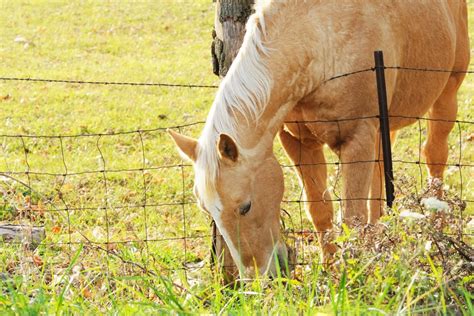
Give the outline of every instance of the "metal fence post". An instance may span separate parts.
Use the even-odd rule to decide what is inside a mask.
[[[387,96],[385,78],[385,69],[382,51],[375,51],[374,55],[376,76],[379,110],[380,129],[382,144],[384,168],[384,174],[387,206],[392,208],[394,197],[393,173],[392,164],[392,159],[390,135],[389,121],[387,101]]]

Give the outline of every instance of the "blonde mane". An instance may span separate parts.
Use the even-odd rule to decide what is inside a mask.
[[[265,23],[262,11],[262,4],[256,6],[256,12],[249,19],[246,25],[246,32],[242,46],[227,75],[221,83],[210,111],[202,134],[199,140],[199,147],[198,158],[196,162],[196,181],[203,181],[207,192],[215,190],[215,181],[218,175],[219,165],[218,153],[216,147],[217,138],[221,133],[225,133],[233,137],[238,145],[240,141],[235,120],[236,114],[240,114],[247,122],[256,124],[268,103],[273,82],[270,76],[267,66],[261,57],[269,55],[269,49],[264,46],[265,32]]]

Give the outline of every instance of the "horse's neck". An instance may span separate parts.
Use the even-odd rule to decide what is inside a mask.
[[[228,111],[225,118],[216,116],[216,112],[212,117],[214,130],[220,133],[227,133],[235,139],[243,150],[247,150],[248,153],[257,152],[271,148],[276,134],[283,124],[288,114],[294,107],[297,102],[289,89],[286,88],[284,82],[274,82],[271,89],[268,100],[257,117],[250,117],[244,113],[237,111],[232,112]],[[227,121],[224,131],[215,126],[223,126],[223,119]],[[228,129],[231,126],[235,128]]]
[[[314,86],[319,84],[308,78],[307,74],[303,74],[300,69],[294,69],[284,73],[282,69],[279,69],[278,73],[273,80],[273,85],[271,91],[269,100],[257,122],[253,122],[249,128],[238,129],[242,137],[244,147],[251,148],[256,146],[271,147],[275,136],[282,127],[288,115],[294,108],[297,103],[310,92],[314,89]],[[239,118],[240,127],[245,124],[245,120]]]
[[[279,29],[281,26],[277,23],[273,23],[273,30],[269,29],[267,34],[263,36],[262,27],[257,27],[258,22],[256,19],[246,25],[249,29],[239,53],[221,86],[213,106],[213,113],[208,117],[213,120],[212,124],[217,132],[226,132],[230,130],[229,134],[235,138],[243,148],[253,148],[263,142],[270,147],[276,134],[283,123],[288,113],[292,110],[296,103],[318,85],[318,79],[313,77],[318,67],[317,59],[308,55],[308,51],[314,52],[314,48],[303,49],[302,45],[309,45],[304,40],[292,40],[293,32],[286,32]],[[268,37],[266,42],[273,47],[267,47],[262,41],[264,36]],[[285,40],[285,36],[290,39]]]

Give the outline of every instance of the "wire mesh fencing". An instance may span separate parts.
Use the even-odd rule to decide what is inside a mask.
[[[1,221],[22,225],[27,232],[39,226],[45,230],[45,237],[40,242],[32,240],[32,233],[2,243],[2,247],[28,251],[35,265],[43,265],[42,258],[51,258],[57,264],[66,266],[75,260],[82,261],[74,256],[81,250],[81,256],[95,256],[92,272],[99,280],[104,273],[109,278],[138,275],[157,275],[170,272],[187,274],[200,273],[210,264],[210,252],[213,234],[210,227],[210,217],[198,209],[192,192],[193,174],[192,165],[180,160],[166,131],[169,127],[185,134],[197,134],[205,122],[194,122],[189,124],[116,132],[85,133],[60,135],[2,134],[1,188],[2,192]],[[472,182],[474,155],[471,144],[474,131],[474,121],[467,115],[466,119],[453,120],[389,115],[389,120],[410,119],[415,123],[400,132],[393,148],[393,156],[395,195],[395,211],[387,209],[389,215],[407,210],[418,210],[420,214],[429,215],[428,208],[421,199],[430,197],[433,186],[442,185],[449,211],[453,215],[444,219],[450,227],[444,233],[456,243],[472,237],[472,229],[466,224],[472,219],[474,196]],[[329,170],[328,187],[332,198],[317,201],[304,199],[304,189],[297,180],[293,169],[303,166],[287,161],[281,147],[276,148],[284,169],[286,193],[282,205],[283,228],[288,239],[297,252],[296,266],[303,268],[320,264],[314,228],[305,215],[305,204],[331,201],[340,211],[345,201],[341,194],[341,168],[348,164],[380,164],[384,159],[353,161],[341,161],[338,156],[325,149],[327,157],[325,164]],[[445,167],[445,183],[427,185],[428,177],[422,152],[429,122],[455,125],[449,140],[449,157]],[[106,82],[91,81],[1,77],[2,81],[24,81],[39,83],[64,83],[106,85],[156,86],[171,88],[218,88],[211,85],[178,85],[166,83]],[[337,120],[293,121],[285,123],[300,125],[331,125],[340,126],[349,121],[378,120],[380,115],[341,118]],[[448,70],[402,67],[383,67],[388,71],[419,71],[427,74],[460,72]],[[326,82],[375,71],[374,67],[329,77]],[[39,248],[42,257],[35,256]],[[339,224],[336,230],[344,231]],[[384,202],[384,197],[374,199]],[[392,242],[396,236],[387,237]],[[398,220],[390,224],[398,225]]]

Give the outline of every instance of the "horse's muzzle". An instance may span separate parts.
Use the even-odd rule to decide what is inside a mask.
[[[277,253],[276,258],[277,256],[278,265],[275,264],[270,270],[269,273],[270,276],[274,277],[278,276],[277,267],[282,275],[280,276],[289,277],[294,269],[295,263],[295,251],[284,243],[282,243],[277,249]]]

